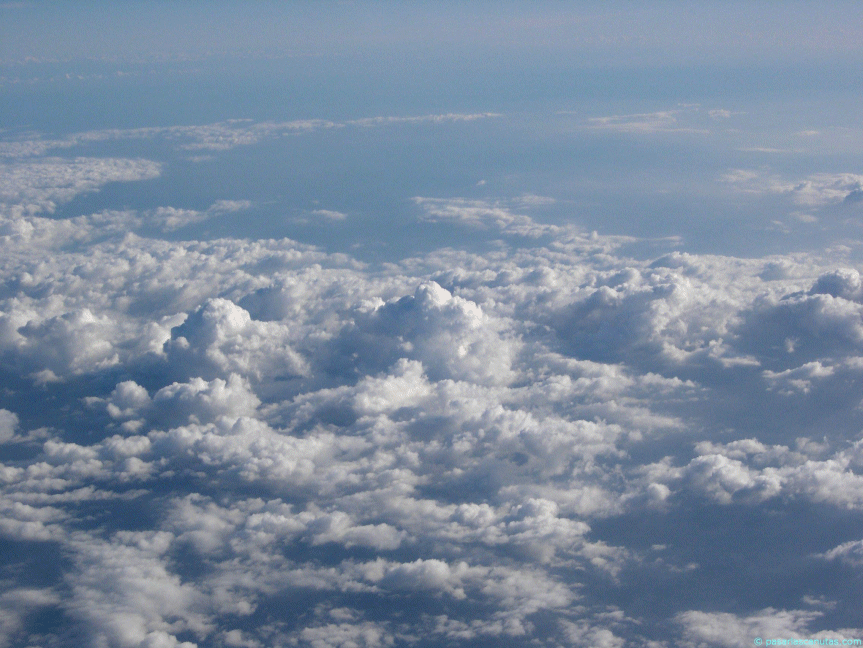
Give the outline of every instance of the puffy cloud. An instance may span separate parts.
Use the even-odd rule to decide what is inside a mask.
[[[206,613],[206,602],[193,586],[182,583],[180,578],[167,569],[161,558],[170,546],[172,535],[166,532],[126,532],[119,532],[108,542],[100,542],[82,535],[75,538],[71,545],[76,551],[77,570],[70,583],[72,599],[64,605],[69,613],[84,622],[91,643],[123,647],[152,646],[175,646],[179,648],[190,648],[197,644],[178,640],[176,635],[186,630],[199,634],[209,631]]]
[[[785,369],[816,361],[821,358],[833,358],[857,355],[863,343],[863,328],[860,323],[861,304],[844,298],[818,292],[810,294],[790,294],[778,300],[772,299],[758,300],[751,312],[747,314],[738,332],[740,339],[738,347],[750,353],[756,353],[773,368]]]
[[[107,405],[107,411],[112,418],[126,418],[133,417],[146,407],[150,405],[151,401],[147,390],[133,381],[125,381],[118,384],[112,392],[110,397],[110,401]]]
[[[247,209],[251,206],[250,201],[236,201],[220,200],[215,203],[206,211],[200,211],[167,207],[161,207],[145,214],[141,220],[143,225],[152,224],[164,231],[169,232],[222,215]]]
[[[61,250],[78,249],[94,242],[126,235],[130,232],[139,232],[149,234],[171,232],[181,228],[229,213],[249,209],[250,201],[218,201],[204,211],[163,207],[143,211],[129,210],[105,210],[97,213],[60,220],[48,217],[15,215],[11,216],[0,215],[0,239],[18,246],[37,246]]]
[[[8,441],[12,439],[19,422],[17,415],[5,409],[0,409],[0,443]]]
[[[158,177],[161,172],[161,165],[153,161],[140,159],[100,158],[86,158],[81,157],[70,160],[55,158],[40,159],[36,161],[4,163],[0,184],[0,209],[7,215],[18,216],[43,212],[53,212],[58,204],[67,202],[79,194],[93,191],[110,182],[147,180]]]
[[[200,377],[211,378],[236,374],[253,383],[263,390],[279,391],[280,386],[301,378],[309,373],[308,361],[291,346],[302,339],[301,333],[309,327],[296,327],[286,321],[266,321],[253,320],[248,311],[226,299],[218,298],[209,300],[187,317],[182,323],[171,330],[171,337],[163,346],[171,374],[178,378]]]
[[[454,222],[475,227],[484,227],[491,225],[501,229],[517,226],[528,226],[533,225],[533,221],[528,217],[512,213],[506,206],[492,204],[486,201],[458,199],[442,199],[415,197],[414,202],[424,211],[424,219],[434,222]]]
[[[848,268],[843,268],[821,275],[817,280],[809,291],[810,295],[817,295],[821,294],[853,301],[860,301],[863,288],[859,274],[856,270]]]
[[[767,608],[748,616],[740,616],[728,613],[689,611],[678,614],[675,621],[682,627],[683,637],[682,646],[693,647],[729,647],[752,643],[757,637],[765,643],[769,640],[784,639],[839,640],[855,636],[859,632],[851,629],[834,632],[823,631],[813,632],[808,627],[824,614],[819,611],[797,610],[783,610]]]
[[[839,545],[820,555],[827,560],[835,560],[847,563],[856,567],[863,566],[863,541],[850,541]]]
[[[300,645],[307,645],[313,648],[381,648],[396,645],[395,639],[392,634],[378,624],[367,622],[357,624],[347,623],[332,623],[303,629],[299,634]]]
[[[609,628],[599,624],[592,624],[587,621],[573,622],[565,620],[561,624],[569,645],[582,647],[609,648],[621,648],[626,645],[626,640],[618,636]]]
[[[0,594],[0,646],[5,647],[12,644],[20,633],[27,618],[35,613],[41,608],[58,605],[59,597],[55,591],[45,588],[15,588]]]
[[[201,378],[195,378],[186,383],[174,383],[159,390],[152,399],[153,414],[160,422],[176,420],[184,422],[191,420],[196,423],[212,421],[224,416],[234,421],[242,416],[253,415],[261,401],[252,393],[248,384],[238,374],[231,374],[227,381],[219,378],[208,382]],[[138,392],[138,398],[144,396]]]
[[[345,329],[339,338],[338,349],[340,356],[355,356],[362,370],[366,372],[385,369],[401,357],[420,360],[431,378],[437,380],[444,378],[491,384],[508,382],[511,378],[511,364],[520,344],[513,336],[502,335],[505,324],[485,314],[478,304],[452,294],[434,281],[421,284],[412,295],[388,302],[369,313],[358,313],[354,325]]]
[[[777,475],[771,473],[763,474],[749,470],[743,463],[720,454],[698,456],[686,468],[684,478],[690,482],[692,487],[703,492],[720,503],[730,504],[737,495],[742,494],[744,498],[765,499],[778,494],[780,490],[780,481]]]
[[[824,173],[814,174],[802,179],[792,180],[775,175],[765,176],[762,172],[745,169],[733,169],[722,175],[722,181],[730,183],[742,191],[753,193],[769,193],[786,195],[798,206],[810,208],[821,208],[832,205],[857,202],[863,193],[863,176],[852,173],[842,173],[834,174]]]
[[[44,320],[37,324],[31,321],[17,330],[23,341],[19,348],[23,355],[34,357],[40,366],[56,375],[108,367],[119,363],[119,357],[114,348],[117,333],[113,322],[109,316],[97,316],[89,308]]]
[[[10,547],[0,628],[13,644],[40,632],[37,611],[48,609],[92,645],[130,646],[230,645],[384,646],[415,642],[465,644],[658,645],[663,632],[682,645],[727,645],[753,633],[809,632],[823,616],[776,602],[741,596],[733,615],[705,593],[712,574],[685,553],[698,551],[680,520],[698,510],[731,522],[740,510],[791,519],[808,505],[852,519],[863,507],[860,419],[862,283],[854,265],[808,255],[749,260],[681,253],[634,259],[624,247],[633,241],[537,223],[523,213],[545,201],[531,196],[508,200],[416,199],[425,217],[492,229],[508,241],[484,255],[447,249],[376,267],[289,241],[168,241],[157,238],[165,231],[248,207],[244,201],[219,201],[206,210],[107,211],[60,221],[34,213],[107,181],[151,177],[162,169],[139,161],[19,160],[8,188],[0,264],[0,344],[4,380],[0,413],[0,532]],[[237,122],[201,129],[136,133],[135,137],[171,137],[178,146],[213,150],[334,125]],[[813,539],[797,558],[816,570],[858,563],[859,541]],[[613,531],[643,514],[661,527],[668,560],[656,560],[650,531]],[[34,585],[28,556],[53,552],[54,570]],[[643,605],[632,592],[649,576],[663,603]],[[746,545],[739,550],[757,574],[765,571]],[[678,115],[642,118],[671,129]],[[813,596],[828,579],[811,578]]]
[[[32,506],[5,496],[0,502],[0,536],[8,539],[28,541],[44,541],[60,539],[65,534],[59,522],[68,517],[60,508],[48,506]]]
[[[859,199],[863,185],[863,176],[855,174],[846,173],[842,174],[816,174],[795,185],[792,191],[793,198],[796,203],[806,206],[818,206],[843,202],[853,202]]]
[[[816,503],[827,503],[841,508],[858,509],[863,505],[863,480],[854,470],[859,464],[859,442],[826,458],[812,458],[809,453],[824,454],[824,447],[805,438],[798,438],[796,452],[785,446],[767,446],[753,439],[745,439],[721,445],[708,442],[696,443],[696,451],[702,452],[682,468],[675,468],[665,463],[655,464],[645,471],[650,479],[705,496],[721,505],[742,502],[757,503],[774,497],[803,498]]]

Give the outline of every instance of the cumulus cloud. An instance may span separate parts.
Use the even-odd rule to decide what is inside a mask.
[[[675,620],[682,626],[684,639],[681,645],[685,646],[728,647],[751,643],[758,639],[765,643],[769,640],[814,640],[823,642],[834,641],[856,637],[860,630],[844,629],[833,632],[826,631],[812,632],[809,627],[824,613],[820,611],[798,610],[780,610],[768,608],[748,616],[740,616],[729,613],[711,613],[696,611],[688,611],[678,615]]]
[[[518,348],[518,342],[510,336],[502,336],[505,324],[488,317],[477,304],[452,294],[434,281],[421,284],[413,294],[385,304],[367,314],[358,314],[355,325],[345,330],[339,338],[339,352],[345,355],[355,355],[366,371],[382,370],[401,356],[420,360],[434,379],[448,378],[484,383],[506,382],[510,377],[512,359]]]
[[[343,623],[332,623],[303,629],[299,635],[299,640],[304,644],[316,648],[381,648],[395,645],[395,640],[392,634],[378,624],[367,622],[357,624]]]
[[[219,200],[204,211],[163,207],[147,210],[106,210],[91,214],[60,220],[48,217],[32,216],[5,216],[0,213],[0,236],[5,241],[23,246],[36,245],[42,247],[60,249],[77,249],[88,244],[133,232],[147,234],[172,232],[188,226],[249,208],[252,204],[248,201],[231,201]]]
[[[817,173],[801,179],[790,179],[775,175],[767,175],[761,171],[746,169],[733,169],[722,175],[721,180],[734,186],[739,190],[751,193],[779,194],[788,196],[796,205],[806,208],[818,208],[845,203],[857,203],[863,194],[863,176],[853,173]]]
[[[0,183],[0,208],[5,216],[17,216],[44,212],[51,213],[61,204],[82,193],[91,192],[110,182],[126,182],[152,179],[161,175],[160,163],[142,159],[96,158],[80,157],[71,160],[48,158],[24,162],[7,162],[3,167]]]
[[[146,213],[140,217],[141,225],[154,225],[163,231],[169,232],[222,215],[248,209],[251,205],[250,201],[230,200],[218,200],[207,211],[202,211],[183,209],[177,209],[169,207],[161,207]]]
[[[12,439],[15,433],[19,420],[16,414],[4,409],[0,409],[0,443],[8,441]]]
[[[253,321],[247,311],[228,300],[218,298],[209,300],[172,331],[171,339],[165,347],[172,366],[189,375],[201,375],[209,377],[234,372],[259,378],[265,375],[294,375],[305,373],[304,361],[288,345],[290,333],[287,326],[281,323]]]
[[[14,644],[15,639],[19,637],[26,619],[43,608],[50,606],[56,606],[59,601],[57,593],[49,588],[17,588],[8,590],[0,596],[0,646],[6,647]]]
[[[389,646],[419,643],[547,645],[731,645],[760,633],[812,634],[828,613],[742,595],[731,611],[704,586],[717,576],[703,559],[724,549],[695,543],[685,525],[765,514],[793,528],[820,521],[817,515],[854,516],[863,508],[860,390],[863,380],[863,283],[854,264],[811,255],[750,259],[680,253],[635,259],[623,250],[630,239],[585,234],[573,227],[542,225],[526,214],[548,201],[535,195],[505,200],[415,198],[423,217],[521,239],[484,255],[449,248],[375,267],[288,240],[169,241],[164,233],[251,206],[246,201],[219,201],[201,212],[166,206],[145,212],[118,210],[63,219],[46,217],[52,206],[111,181],[153,178],[162,168],[145,160],[19,159],[6,188],[0,263],[0,356],[4,364],[0,418],[0,533],[9,547],[0,629],[10,645],[62,645],[70,636],[86,646]],[[183,145],[216,151],[259,138],[336,126],[237,122],[202,132],[159,132]],[[789,570],[857,568],[858,537],[825,534],[798,548]],[[850,582],[822,586],[827,578],[800,579],[813,584],[797,598],[855,593]],[[658,583],[660,604],[644,606],[633,593],[645,582]],[[769,573],[746,543],[738,551],[759,579]],[[827,193],[855,191],[847,177],[822,185]],[[671,129],[675,116],[662,114],[641,119]],[[449,115],[405,121],[434,123],[474,117]],[[50,569],[34,570],[33,555],[43,555]],[[45,625],[45,609],[66,628]],[[342,214],[319,210],[317,218],[338,219]]]
[[[415,197],[414,201],[424,212],[423,219],[434,222],[453,222],[479,228],[494,227],[501,229],[508,228],[515,226],[528,227],[533,225],[533,221],[529,217],[513,213],[507,206],[495,204],[480,200],[450,199],[439,199],[419,197]]]
[[[118,646],[175,646],[179,648],[191,648],[195,643],[176,640],[176,633],[186,630],[201,632],[206,629],[205,603],[195,589],[167,570],[161,558],[169,548],[171,537],[167,532],[118,532],[111,543],[96,542],[84,536],[77,537],[70,543],[76,550],[77,571],[71,583],[71,599],[66,605],[69,613],[86,623],[91,633],[91,642]]]
[[[857,540],[843,543],[831,549],[820,556],[827,560],[844,562],[855,567],[863,566],[863,541]]]
[[[708,613],[693,611],[682,613],[677,620],[684,628],[684,633],[690,641],[690,645],[725,646],[739,645],[744,642],[749,643],[752,637],[786,637],[790,633],[797,638],[801,629],[817,615],[810,613],[796,614],[787,612],[779,616],[773,609],[764,611],[766,614],[741,619],[730,613]]]

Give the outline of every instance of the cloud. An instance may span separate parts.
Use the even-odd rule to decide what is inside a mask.
[[[697,107],[687,109],[660,111],[649,113],[604,116],[588,118],[586,126],[591,129],[615,132],[638,134],[665,133],[675,132],[680,133],[705,134],[709,130],[680,123],[680,117],[684,116],[688,122],[693,112],[697,112]],[[712,113],[710,117],[715,117]]]
[[[209,300],[172,331],[170,340],[165,346],[169,361],[174,368],[188,375],[196,375],[209,377],[234,372],[260,379],[265,375],[300,375],[306,372],[303,359],[289,347],[289,328],[282,323],[253,321],[248,312],[228,300],[217,298]]]
[[[144,214],[140,224],[145,226],[151,224],[166,232],[171,232],[189,225],[205,221],[211,218],[245,210],[251,207],[251,201],[234,201],[220,200],[215,203],[207,210],[203,212],[194,210],[182,209],[177,209],[169,207],[161,207]]]
[[[486,383],[506,382],[510,379],[512,358],[519,346],[517,339],[500,336],[505,324],[488,317],[477,304],[452,294],[433,281],[420,285],[413,294],[385,304],[367,314],[358,314],[355,325],[347,327],[339,337],[339,354],[346,356],[354,355],[365,371],[382,370],[400,357],[414,358],[423,362],[427,372],[436,380],[448,377],[457,380]]]
[[[497,230],[515,236],[535,238],[550,235],[573,234],[575,229],[565,226],[550,225],[539,223],[529,216],[519,213],[554,203],[554,199],[530,194],[506,201],[471,200],[460,198],[449,198],[445,199],[421,197],[414,197],[413,201],[423,211],[421,219],[430,222],[454,223],[480,230]]]
[[[856,202],[863,186],[863,176],[852,173],[824,173],[814,174],[802,179],[790,179],[775,175],[768,176],[760,171],[741,169],[733,169],[722,175],[721,181],[734,185],[738,190],[755,194],[776,194],[788,196],[794,204],[807,208],[820,208],[845,203],[850,204]]]
[[[818,277],[809,290],[758,300],[741,321],[738,346],[746,351],[757,352],[772,369],[795,367],[820,359],[855,355],[863,342],[863,329],[860,325],[861,304],[857,301],[860,291],[858,274],[853,270],[835,270]]]
[[[310,213],[315,215],[331,221],[339,221],[347,219],[347,215],[341,212],[330,210],[315,210]]]
[[[6,442],[12,439],[18,426],[19,421],[18,417],[14,413],[4,409],[0,409],[0,443]]]
[[[4,241],[22,246],[35,245],[41,247],[68,250],[80,249],[94,242],[123,236],[133,232],[149,235],[159,235],[176,231],[185,227],[252,207],[250,201],[217,201],[204,211],[166,207],[160,207],[149,210],[105,210],[96,213],[65,219],[28,215],[0,215],[0,236]]]
[[[381,648],[396,645],[396,641],[392,634],[378,624],[368,622],[364,622],[359,624],[335,623],[306,628],[301,631],[299,637],[300,641],[312,648]]]
[[[726,109],[712,109],[708,111],[709,116],[714,119],[727,119],[736,114],[741,114],[730,111]]]
[[[375,267],[288,240],[163,240],[162,233],[250,207],[246,201],[219,201],[206,210],[114,210],[63,220],[28,212],[29,191],[47,203],[99,187],[106,177],[145,177],[151,166],[30,159],[30,178],[9,194],[0,266],[0,349],[3,365],[0,419],[0,531],[9,547],[1,628],[12,645],[61,645],[70,635],[83,644],[127,646],[397,645],[410,643],[596,645],[731,645],[756,632],[811,634],[846,613],[803,609],[750,589],[730,609],[708,557],[725,555],[724,539],[692,543],[695,522],[731,529],[748,515],[797,529],[819,524],[821,515],[852,519],[863,507],[860,397],[863,285],[855,264],[811,254],[752,259],[681,253],[637,259],[625,250],[632,239],[586,234],[573,227],[543,225],[526,214],[549,201],[532,195],[505,200],[415,198],[423,218],[490,230],[513,240],[483,255],[450,248]],[[854,600],[854,584],[828,570],[857,566],[858,537],[827,535],[774,544],[796,578],[805,562],[807,596]],[[773,573],[749,542],[736,550],[758,580]],[[200,142],[235,145],[214,130]],[[51,613],[63,630],[39,624]],[[744,185],[761,177],[737,174]],[[224,127],[242,132],[247,122]]]
[[[6,647],[14,644],[15,639],[19,637],[27,619],[42,608],[56,606],[59,602],[59,598],[56,592],[48,588],[19,588],[9,590],[0,595],[0,646]]]
[[[685,646],[707,646],[728,647],[752,643],[756,637],[764,641],[777,638],[802,639],[824,638],[835,636],[831,633],[811,633],[807,631],[810,624],[822,614],[818,612],[799,610],[779,610],[768,608],[750,616],[741,617],[728,613],[710,613],[695,611],[684,612],[677,616],[676,621],[682,626]]]
[[[514,214],[505,207],[478,200],[452,199],[439,199],[415,197],[414,202],[424,210],[424,219],[434,222],[444,222],[453,221],[475,227],[486,227],[490,225],[503,229],[515,225],[530,226],[534,222],[528,217]]]
[[[666,483],[682,497],[684,492],[690,491],[724,505],[743,502],[753,504],[778,497],[809,500],[851,510],[863,507],[863,481],[857,474],[859,443],[824,458],[824,446],[802,437],[797,439],[796,451],[785,445],[767,446],[754,439],[745,439],[722,445],[702,441],[694,446],[699,455],[682,468],[674,468],[666,464],[657,464],[648,473],[651,479]]]
[[[846,563],[856,567],[863,566],[863,541],[850,541],[839,545],[819,556],[827,560],[833,561],[834,560]]]
[[[2,179],[0,183],[0,209],[7,218],[43,212],[52,213],[59,204],[67,202],[79,194],[95,191],[110,182],[124,182],[148,180],[158,177],[161,173],[161,164],[143,159],[97,158],[79,157],[74,159],[46,158],[35,161],[4,163],[2,170]]]
[[[71,598],[65,606],[70,614],[89,625],[92,642],[125,647],[150,645],[189,648],[195,643],[178,641],[174,636],[182,630],[203,631],[208,627],[204,611],[205,602],[196,590],[168,571],[160,558],[169,548],[172,536],[165,532],[118,532],[110,543],[98,542],[84,536],[77,537],[70,545],[76,549],[77,572],[71,582]]]
[[[353,124],[363,126],[370,126],[385,125],[407,123],[411,124],[432,123],[459,122],[469,122],[482,119],[503,117],[501,113],[486,112],[484,113],[458,113],[436,114],[404,117],[394,116],[381,116],[349,121],[348,124]]]
[[[0,158],[26,158],[43,155],[54,150],[107,141],[152,139],[159,138],[173,144],[179,150],[194,152],[206,151],[219,152],[256,144],[262,141],[321,131],[351,127],[369,128],[408,124],[412,125],[458,123],[503,117],[500,113],[486,112],[482,113],[453,113],[410,116],[378,116],[346,121],[336,121],[320,119],[303,119],[287,121],[257,121],[249,119],[232,119],[214,123],[197,125],[98,130],[71,134],[61,139],[33,138],[0,142]],[[201,162],[209,158],[199,156]],[[0,183],[0,193],[5,188]]]

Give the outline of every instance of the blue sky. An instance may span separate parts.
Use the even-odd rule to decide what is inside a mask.
[[[863,491],[860,387],[863,383],[861,41],[860,3],[391,3],[124,3],[4,2],[0,15],[0,647],[498,646],[731,647],[769,639],[862,639]]]
[[[254,185],[236,189],[260,205],[259,224],[316,200],[375,219],[386,213],[400,219],[411,197],[425,194],[509,198],[525,193],[549,196],[560,204],[545,217],[608,233],[683,237],[692,250],[753,255],[828,246],[846,235],[847,212],[804,213],[781,187],[797,185],[818,174],[833,176],[852,169],[863,143],[858,126],[861,50],[854,4],[725,4],[721,9],[683,3],[656,3],[645,9],[628,3],[444,5],[370,3],[207,4],[132,3],[118,7],[95,3],[6,3],[4,98],[10,136],[61,136],[102,129],[204,125],[234,119],[273,121],[321,119],[342,122],[372,117],[497,113],[497,124],[471,123],[421,134],[407,127],[367,138],[349,131],[295,139],[290,146],[255,147],[238,154],[265,171]],[[219,176],[232,174],[228,162],[205,166],[198,181],[168,173],[162,182],[205,185],[213,168]],[[285,235],[333,246],[329,238],[272,225],[265,235]],[[339,181],[326,189],[296,176],[295,164],[320,179],[337,172]],[[208,197],[185,196],[186,206],[202,208]],[[745,171],[750,181],[727,182],[736,171]],[[279,198],[288,187],[300,205]],[[454,138],[437,146],[428,142],[441,136]]]

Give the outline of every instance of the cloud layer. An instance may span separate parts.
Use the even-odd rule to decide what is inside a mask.
[[[755,259],[673,253],[655,257],[631,257],[631,239],[586,234],[573,227],[542,225],[521,212],[539,200],[414,199],[422,218],[492,233],[501,243],[487,255],[449,248],[377,267],[287,240],[168,241],[160,236],[184,225],[248,207],[243,201],[218,202],[206,210],[106,211],[63,220],[50,217],[55,205],[111,182],[147,180],[163,172],[159,164],[141,159],[29,158],[15,162],[3,186],[0,339],[2,366],[0,533],[5,546],[0,645],[185,646],[330,646],[457,645],[726,646],[770,636],[861,636],[863,621],[849,601],[858,600],[863,496],[860,388],[863,383],[863,282],[851,264],[813,254]],[[797,191],[802,202],[847,200],[857,178],[816,178]],[[233,126],[195,135],[192,146],[211,150],[238,145],[251,126]],[[783,567],[782,594],[763,586]],[[672,123],[665,115],[644,116],[648,125]],[[733,572],[743,595],[722,580]],[[771,524],[799,535],[766,533]]]

